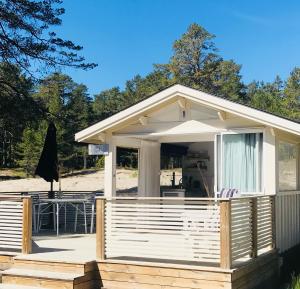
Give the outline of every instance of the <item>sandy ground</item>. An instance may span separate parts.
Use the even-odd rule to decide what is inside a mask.
[[[61,179],[61,189],[71,191],[102,191],[104,188],[104,170],[100,171],[94,171],[86,172],[83,174],[67,177]],[[50,184],[42,179],[40,178],[27,178],[23,179],[2,181],[0,183],[0,192],[8,192],[45,191],[49,190]],[[129,190],[127,189],[136,190],[138,183],[138,174],[136,170],[118,169],[117,172],[117,190]],[[161,173],[161,185],[170,185],[171,181],[171,177],[173,170],[163,170]],[[58,190],[59,188],[58,183],[54,182],[54,190]],[[176,174],[179,174],[175,182],[178,183],[180,177],[180,173],[176,171]]]
[[[69,177],[65,177],[61,179],[61,189],[67,191],[103,191],[104,187],[104,170],[99,171],[86,171],[83,173],[74,175]],[[40,178],[25,178],[23,179],[0,181],[0,192],[15,192],[38,191],[48,191],[50,187],[50,184]],[[283,190],[295,189],[296,183],[296,162],[293,158],[292,160],[280,161],[279,166],[280,182],[279,187]],[[116,183],[117,191],[124,191],[136,192],[138,184],[138,174],[137,170],[121,169],[117,169]],[[181,173],[179,169],[172,170],[161,170],[161,186],[170,185],[171,183],[172,172],[176,171],[176,184],[178,184],[181,177]],[[54,190],[58,190],[60,185],[54,181]]]

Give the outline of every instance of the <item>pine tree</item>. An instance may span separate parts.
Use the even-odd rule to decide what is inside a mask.
[[[300,68],[294,68],[289,77],[287,80],[286,85],[284,91],[284,104],[287,111],[289,117],[298,121],[300,121]]]
[[[82,168],[86,163],[86,146],[79,144],[74,141],[74,134],[90,124],[92,116],[91,100],[88,95],[87,88],[83,85],[77,85],[69,76],[62,74],[56,73],[49,76],[43,80],[37,92],[34,96],[35,99],[42,103],[49,113],[46,119],[40,121],[38,125],[26,128],[24,132],[22,142],[19,147],[21,159],[19,163],[25,166],[28,173],[32,173],[32,167],[36,164],[37,156],[42,149],[43,145],[43,138],[40,136],[45,135],[49,120],[55,123],[57,130],[58,156],[61,166],[67,169]],[[32,159],[30,159],[30,151],[32,151]],[[30,141],[32,138],[32,144]]]
[[[47,122],[42,122],[39,126],[35,128],[31,127],[26,127],[23,132],[22,141],[18,144],[17,151],[19,152],[19,156],[18,165],[25,170],[27,176],[33,176],[43,147],[45,135],[46,135],[47,126]]]
[[[168,64],[156,65],[155,67],[162,71],[166,71],[171,74],[175,82],[199,89],[206,92],[236,100],[245,101],[244,87],[241,81],[241,77],[240,72],[241,66],[236,64],[232,60],[228,61],[223,60],[217,53],[217,49],[213,41],[215,36],[199,25],[195,23],[189,26],[186,33],[183,34],[181,38],[175,41],[173,47],[174,53]]]

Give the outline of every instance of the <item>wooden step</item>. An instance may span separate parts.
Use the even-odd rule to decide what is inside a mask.
[[[76,283],[80,283],[80,277],[84,277],[80,274],[72,273],[65,273],[55,272],[40,270],[33,270],[16,268],[12,268],[2,272],[2,283],[7,284],[11,284],[28,286],[32,286],[46,288],[74,289],[74,283],[77,279]]]
[[[85,272],[88,272],[91,266],[89,263],[66,263],[40,260],[24,259],[15,258],[13,264],[13,268],[23,269],[27,269],[43,271],[56,272],[70,273],[74,273],[84,275]]]
[[[0,289],[41,289],[41,287],[23,286],[25,285],[8,284],[2,284],[4,283],[0,284]]]
[[[10,253],[6,254],[2,252],[0,254],[0,270],[5,270],[11,267],[13,263],[14,257],[15,257],[14,255]]]

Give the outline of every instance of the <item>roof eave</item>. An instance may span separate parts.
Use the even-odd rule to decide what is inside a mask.
[[[133,118],[154,107],[166,101],[179,95],[196,102],[221,110],[255,121],[259,122],[265,125],[279,129],[296,135],[300,135],[300,124],[272,114],[258,110],[254,108],[222,98],[205,93],[198,90],[177,84],[172,86],[116,114],[81,131],[75,134],[75,140],[79,142],[87,142],[87,140],[91,139],[95,136],[108,130],[131,118]]]

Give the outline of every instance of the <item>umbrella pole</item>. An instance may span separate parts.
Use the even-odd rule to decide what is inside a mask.
[[[53,208],[49,210],[51,210],[49,214],[48,224],[48,228],[51,228],[55,226],[53,221],[54,211],[54,207],[51,207]],[[51,181],[50,184],[50,191],[48,193],[48,199],[52,199],[54,198],[53,191],[53,181]]]
[[[59,185],[59,192],[61,195],[61,178],[60,167],[58,167],[58,171]]]

